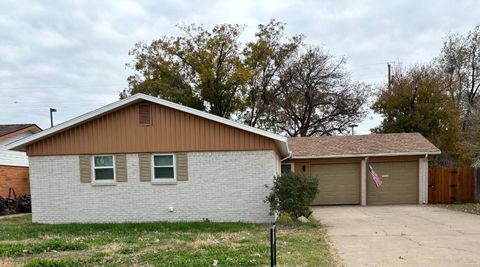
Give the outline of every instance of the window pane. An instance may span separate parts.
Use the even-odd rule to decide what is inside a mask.
[[[281,172],[284,173],[288,173],[292,172],[291,165],[289,164],[285,164],[281,165]]]
[[[173,179],[174,177],[174,168],[172,167],[155,167],[154,169],[155,175],[155,179]]]
[[[95,156],[95,166],[99,167],[104,166],[113,166],[113,156]]]
[[[173,165],[173,156],[171,155],[161,155],[157,156],[154,156],[154,165],[157,166],[165,166],[165,165],[169,166]]]
[[[110,168],[106,169],[95,169],[95,180],[113,180],[114,178],[114,170]]]

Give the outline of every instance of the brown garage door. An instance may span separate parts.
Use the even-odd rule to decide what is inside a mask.
[[[372,166],[377,173],[381,177],[383,184],[379,189],[376,188],[374,183],[370,174],[367,175],[367,205],[396,204],[413,204],[418,203],[418,161],[413,162],[399,162],[377,163],[372,163]]]
[[[360,177],[361,167],[359,163],[355,163],[351,164],[331,164],[311,165],[311,175],[319,178],[319,191],[316,197],[312,203],[312,205],[323,205],[346,204],[359,204],[360,198]]]

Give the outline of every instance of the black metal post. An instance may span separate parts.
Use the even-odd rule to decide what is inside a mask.
[[[270,244],[271,262],[271,267],[276,267],[276,226],[274,221],[270,230]]]
[[[53,127],[53,112],[56,112],[57,110],[53,108],[50,108],[50,117],[51,127]]]

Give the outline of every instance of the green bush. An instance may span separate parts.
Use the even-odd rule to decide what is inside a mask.
[[[272,215],[275,213],[283,214],[288,214],[294,218],[302,216],[308,217],[311,213],[311,211],[309,207],[316,195],[318,190],[318,179],[315,177],[309,177],[302,174],[290,173],[284,173],[274,177],[274,183],[270,193],[267,197],[265,201],[269,203],[270,207],[270,211]]]

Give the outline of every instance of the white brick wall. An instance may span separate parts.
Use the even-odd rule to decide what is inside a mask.
[[[153,185],[148,182],[139,182],[138,154],[127,154],[128,182],[109,186],[94,186],[80,182],[78,156],[42,156],[30,157],[30,171],[33,217],[33,222],[50,223],[77,222],[113,222],[136,221],[186,221],[208,219],[214,221],[236,221],[269,222],[274,218],[268,215],[269,209],[264,200],[269,191],[264,185],[271,185],[278,164],[276,154],[272,151],[242,151],[238,152],[202,152],[188,153],[188,161],[189,181],[179,182],[174,185]],[[167,211],[170,206],[174,207],[174,212]]]

